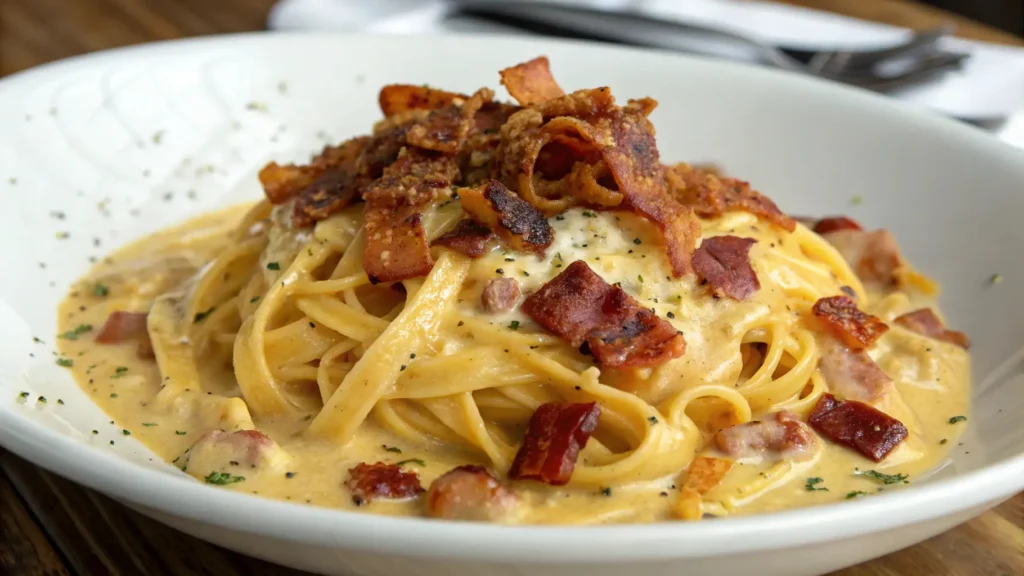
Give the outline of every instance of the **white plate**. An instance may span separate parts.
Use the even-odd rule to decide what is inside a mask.
[[[0,291],[0,443],[40,465],[108,494],[186,532],[242,552],[303,569],[333,574],[533,574],[537,575],[700,574],[802,575],[820,573],[882,555],[951,528],[1024,488],[1024,387],[1021,355],[1024,315],[1019,296],[1023,280],[1024,155],[979,131],[868,94],[783,73],[695,58],[578,43],[486,37],[384,37],[260,34],[161,44],[83,57],[20,74],[0,82],[0,241],[4,249]],[[461,91],[496,85],[498,69],[540,54],[550,56],[558,82],[570,89],[608,84],[621,99],[650,95],[662,101],[654,116],[664,160],[718,161],[752,182],[792,214],[848,213],[865,223],[894,230],[910,259],[944,283],[944,310],[974,340],[975,403],[968,433],[949,465],[930,482],[866,499],[775,514],[704,522],[582,528],[507,527],[379,517],[261,499],[199,484],[161,462],[113,426],[54,361],[55,306],[69,284],[87,269],[89,256],[101,256],[121,243],[209,209],[261,196],[254,173],[267,160],[302,160],[323,142],[365,132],[377,117],[376,92],[384,82],[425,83]]]

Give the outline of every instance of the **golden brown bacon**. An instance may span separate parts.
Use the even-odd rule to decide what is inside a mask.
[[[385,117],[389,117],[404,112],[412,110],[433,110],[460,103],[468,98],[466,95],[444,91],[423,86],[398,84],[384,86],[379,93],[379,105]]]
[[[431,484],[427,497],[427,511],[431,517],[465,521],[488,521],[492,522],[506,520],[514,515],[519,499],[484,466],[464,465],[455,468],[442,475]]]
[[[691,520],[698,520],[703,516],[701,507],[702,499],[705,494],[720,484],[735,463],[731,460],[705,456],[697,456],[691,463],[686,472],[686,478],[681,488],[676,504],[676,515],[682,519]]]
[[[543,214],[496,180],[491,180],[473,188],[459,188],[459,194],[463,209],[472,217],[484,223],[501,238],[503,242],[515,250],[542,255],[554,239],[554,233]]]
[[[719,216],[728,211],[744,211],[749,212],[771,223],[791,232],[795,229],[795,221],[780,211],[773,201],[750,187],[749,183],[737,179],[720,177],[708,171],[696,169],[685,163],[681,163],[664,169],[670,193],[681,203],[692,208],[699,216],[711,218]]]
[[[422,212],[430,202],[449,191],[452,183],[458,176],[458,169],[454,157],[408,148],[403,155],[385,170],[381,178],[374,183],[366,194],[364,268],[372,283],[393,282],[428,274],[433,265],[422,221]]]
[[[884,396],[892,387],[892,380],[874,361],[865,350],[851,350],[834,338],[827,337],[822,340],[820,348],[820,360],[819,369],[830,390],[843,398],[866,402],[873,402]]]
[[[750,247],[757,242],[752,239],[726,235],[707,238],[703,240],[699,248],[694,252],[692,260],[695,271],[699,280],[707,283],[716,297],[727,296],[735,300],[742,300],[756,293],[760,288],[758,278],[750,263],[749,254]]]
[[[290,165],[282,166],[272,162],[261,169],[258,176],[268,200],[274,204],[281,204],[297,195],[310,195],[315,193],[307,189],[320,178],[336,171],[353,174],[358,172],[357,163],[363,149],[369,141],[369,137],[356,137],[336,146],[328,146],[307,165],[298,166]]]
[[[620,288],[608,284],[582,261],[576,261],[524,301],[521,310],[549,331],[568,341],[576,348],[585,342],[597,362],[603,366],[620,368],[654,366],[680,356],[685,352],[686,345],[684,337],[667,322],[641,306]]]
[[[769,416],[762,420],[749,422],[721,430],[714,437],[715,445],[727,455],[738,458],[767,455],[776,459],[802,461],[813,457],[816,443],[813,433],[794,413],[782,411]]]
[[[555,81],[551,74],[548,59],[542,56],[534,59],[500,71],[501,83],[518,103],[524,106],[529,106],[563,96],[564,92]]]
[[[137,312],[116,311],[111,313],[96,337],[96,342],[106,344],[117,343],[134,340],[138,341],[137,356],[144,359],[150,359],[154,357],[154,352],[147,328],[147,313]]]
[[[877,462],[883,460],[908,434],[906,427],[899,421],[867,404],[855,401],[840,401],[830,394],[824,394],[819,400],[809,418],[810,425],[821,434],[836,443],[848,447]]]
[[[817,301],[812,309],[813,314],[821,320],[837,338],[850,348],[856,350],[865,348],[871,345],[890,328],[877,317],[866,313],[858,308],[856,302],[848,296],[842,295],[822,298]]]
[[[408,130],[406,140],[409,145],[450,154],[457,154],[464,144],[471,130],[476,124],[476,115],[483,105],[493,98],[493,91],[485,88],[478,91],[461,105],[454,104],[432,111],[423,122],[412,125]]]
[[[894,322],[904,328],[931,338],[951,343],[968,350],[970,344],[967,336],[962,332],[947,329],[941,319],[929,308],[923,308],[897,317]]]
[[[424,491],[416,474],[412,472],[406,472],[400,466],[378,462],[374,464],[361,463],[349,470],[349,477],[345,483],[352,493],[352,500],[358,506],[377,498],[392,499],[403,499],[415,497]]]
[[[570,481],[579,452],[585,446],[598,423],[601,408],[595,403],[569,403],[556,402],[540,405],[531,418],[522,445],[515,458],[508,475],[513,479],[531,479],[554,485],[564,485]]]
[[[835,216],[823,218],[814,223],[813,228],[814,233],[825,234],[840,230],[861,230],[863,229],[858,222],[845,216]]]
[[[467,218],[458,222],[454,228],[434,240],[433,245],[443,246],[471,257],[478,258],[486,252],[491,241],[496,237],[487,226],[471,218]]]

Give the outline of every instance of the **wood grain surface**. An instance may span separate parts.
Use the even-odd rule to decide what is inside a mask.
[[[50,575],[259,575],[297,575],[301,573],[227,551],[185,535],[153,521],[101,495],[42,470],[0,449],[0,574],[33,576]],[[50,61],[92,51],[157,40],[262,29],[273,0],[0,0],[0,77]],[[838,572],[832,576],[1024,576],[1024,493],[960,527],[911,548]],[[908,0],[780,0],[789,3],[919,29],[952,19],[959,24],[958,33],[967,38],[1024,46],[1022,39]]]

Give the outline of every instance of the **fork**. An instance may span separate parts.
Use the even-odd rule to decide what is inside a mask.
[[[744,49],[744,56],[754,55],[760,62],[780,68],[817,76],[875,91],[884,92],[923,82],[960,67],[970,55],[943,51],[937,49],[937,42],[952,32],[952,26],[944,26],[916,33],[906,42],[892,47],[867,51],[823,51],[813,52],[780,48],[740,34],[713,27],[659,18],[631,11],[608,11],[600,9],[540,2],[502,2],[471,0],[455,0],[453,6],[457,14],[487,19],[530,31],[547,34],[690,52],[707,52],[708,48],[726,48],[726,56],[739,57],[736,48]],[[881,68],[889,64],[903,64],[895,73],[887,74]],[[695,40],[699,41],[700,49],[695,49]]]

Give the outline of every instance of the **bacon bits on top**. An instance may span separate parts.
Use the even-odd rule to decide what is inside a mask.
[[[452,469],[435,480],[430,486],[427,497],[427,510],[430,517],[464,521],[482,521],[499,522],[511,519],[515,514],[519,499],[499,480],[488,470],[482,466],[472,465],[464,465]]]
[[[720,484],[735,463],[731,460],[705,456],[697,456],[691,463],[686,472],[686,478],[681,488],[675,507],[675,513],[679,518],[687,520],[700,520],[703,515],[701,505],[703,497],[706,493]]]
[[[812,458],[817,444],[813,433],[793,412],[781,411],[758,421],[753,421],[723,429],[716,433],[714,439],[716,446],[725,454],[735,458],[766,456],[776,459],[795,461],[802,461]]]
[[[842,295],[822,298],[818,300],[812,308],[813,314],[817,317],[829,328],[832,333],[851,349],[862,349],[870,346],[890,328],[877,317],[866,313],[858,308],[856,302],[848,296]]]
[[[521,310],[549,331],[566,340],[576,347],[586,343],[597,362],[606,367],[621,368],[655,366],[682,355],[686,349],[685,338],[667,322],[639,304],[619,287],[608,284],[582,261],[576,261],[524,301]]]
[[[851,227],[845,227],[819,232],[823,238],[835,247],[863,282],[888,287],[900,284],[900,271],[907,266],[894,236],[886,230],[867,231]]]
[[[821,346],[819,369],[830,390],[843,398],[865,402],[873,402],[884,396],[892,387],[892,380],[874,361],[865,350],[851,350],[834,338],[828,337],[823,339]]]
[[[500,71],[501,83],[518,103],[524,106],[530,106],[563,96],[564,92],[554,79],[550,71],[548,58],[542,56],[534,59]]]
[[[574,403],[554,402],[541,405],[531,417],[522,445],[515,458],[508,474],[511,479],[530,479],[557,486],[567,484],[571,478],[579,453],[585,446],[596,427],[600,416],[600,407],[595,403]]]
[[[454,104],[460,104],[468,98],[466,95],[435,89],[420,85],[393,84],[384,86],[379,93],[379,105],[385,117],[389,117],[413,110],[434,110],[450,106]]]
[[[352,491],[352,500],[358,506],[378,498],[391,499],[403,499],[415,497],[424,491],[416,473],[404,471],[400,466],[378,462],[374,464],[361,463],[349,470],[349,477],[344,484]]]
[[[693,267],[700,282],[706,282],[716,297],[727,296],[735,300],[742,300],[756,293],[760,288],[759,280],[750,263],[749,250],[756,240],[727,235],[706,238],[694,253],[692,259]]]
[[[779,227],[791,232],[795,229],[795,220],[781,212],[772,200],[751,188],[748,182],[732,178],[723,178],[709,171],[698,169],[684,163],[665,168],[665,175],[671,194],[681,203],[692,208],[699,216],[712,218],[720,216],[727,211],[744,211],[749,212]]]
[[[855,401],[840,401],[830,394],[825,394],[819,400],[809,418],[810,425],[822,435],[836,443],[846,446],[877,462],[883,460],[908,434],[907,428],[899,421],[869,405]]]
[[[433,245],[443,246],[471,257],[478,258],[488,250],[488,246],[496,237],[487,226],[469,217],[458,222],[454,228],[434,240]]]
[[[97,343],[108,344],[134,340],[138,341],[137,350],[137,356],[144,359],[150,359],[154,357],[154,352],[147,328],[147,313],[139,312],[115,311],[110,314],[95,339]]]
[[[812,228],[815,233],[822,235],[840,230],[863,230],[860,224],[854,220],[844,216],[836,216],[832,217],[826,217],[821,219],[814,223]]]
[[[962,332],[947,329],[941,319],[929,308],[923,308],[897,317],[894,321],[897,325],[928,337],[954,344],[968,350],[970,344],[967,336]]]
[[[543,255],[547,247],[553,242],[554,232],[542,213],[496,180],[490,180],[475,188],[463,188],[458,190],[463,209],[474,218],[484,223],[500,237],[505,243],[515,250]]]

